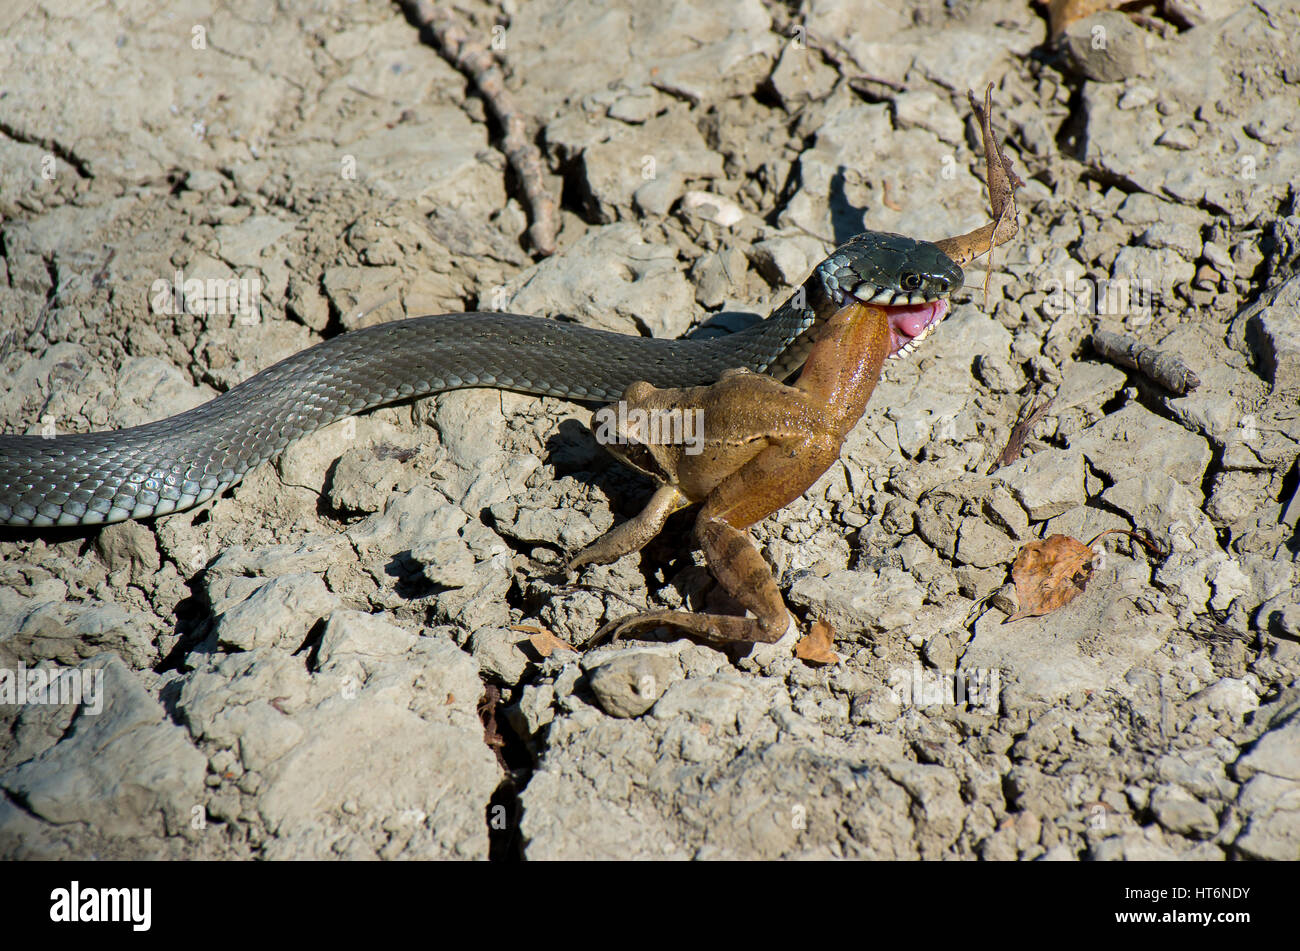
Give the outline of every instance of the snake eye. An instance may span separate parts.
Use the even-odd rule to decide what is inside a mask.
[[[915,291],[920,289],[921,285],[921,279],[920,275],[914,272],[905,272],[900,279],[900,286],[903,290],[910,291]]]

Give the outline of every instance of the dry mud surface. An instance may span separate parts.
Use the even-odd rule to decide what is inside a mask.
[[[985,2],[536,2],[462,6],[498,52],[562,206],[558,254],[539,262],[528,253],[526,214],[481,100],[391,3],[132,2],[69,14],[64,3],[18,0],[0,9],[0,418],[5,432],[74,432],[134,425],[195,406],[285,356],[348,329],[406,316],[483,308],[568,318],[622,332],[675,337],[718,314],[767,314],[836,243],[867,227],[937,239],[981,224],[985,206],[965,91],[995,84],[995,123],[1023,177],[1021,232],[986,275],[972,267],[949,319],[909,359],[893,361],[838,462],[807,494],[753,530],[795,613],[833,622],[842,663],[816,667],[779,650],[730,655],[681,640],[580,650],[604,621],[644,606],[704,605],[714,587],[681,515],[642,553],[561,583],[561,558],[640,508],[652,487],[603,452],[585,427],[591,407],[489,390],[466,390],[370,412],[301,441],[211,504],[146,523],[0,535],[0,669],[71,666],[102,671],[102,705],[0,704],[0,855],[7,857],[821,857],[1038,859],[1300,859],[1300,574],[1297,570],[1300,310],[1300,14],[1293,2],[1201,0],[1082,20],[1052,44],[1042,9],[1021,0]],[[1057,613],[1007,624],[1009,564],[1025,540],[1060,533],[1086,540],[1108,527],[1148,531],[1164,556],[1112,535],[1086,593]],[[1096,357],[1087,341],[1094,329],[1120,330],[1184,360],[1202,384],[1182,397]],[[257,314],[170,313],[154,287],[187,278],[250,281]],[[987,475],[1024,405],[1056,396],[1020,461]],[[544,627],[580,649],[538,655],[527,629]]]

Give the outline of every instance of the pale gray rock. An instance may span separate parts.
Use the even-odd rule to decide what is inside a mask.
[[[1225,677],[1206,687],[1190,698],[1191,703],[1212,713],[1221,714],[1239,723],[1246,715],[1259,708],[1259,698],[1253,686],[1245,679]]]
[[[1015,558],[1016,546],[1006,535],[991,525],[981,516],[964,518],[959,526],[955,555],[957,562],[980,568],[986,568],[1002,564],[1009,564]]]
[[[1223,737],[1215,737],[1206,745],[1173,752],[1161,757],[1156,764],[1156,776],[1164,783],[1177,785],[1197,799],[1207,801],[1230,801],[1237,795],[1238,785],[1227,777],[1226,766],[1238,753],[1238,749]]]
[[[238,224],[216,227],[215,232],[221,258],[234,268],[255,268],[259,266],[263,252],[296,230],[293,224],[268,214],[253,214]]]
[[[1300,718],[1297,714],[1300,704],[1296,691],[1293,687],[1256,714],[1255,741],[1234,765],[1235,776],[1245,782],[1235,804],[1243,819],[1241,830],[1233,844],[1237,851],[1249,858],[1283,860],[1300,859]]]
[[[501,627],[482,627],[474,631],[468,642],[470,652],[484,672],[494,676],[507,685],[518,683],[523,677],[530,664],[529,659],[520,646],[528,640],[526,634]]]
[[[1150,67],[1145,44],[1146,33],[1117,11],[1105,11],[1070,23],[1060,40],[1073,69],[1088,79],[1100,82],[1118,82],[1147,73]]]
[[[805,575],[798,579],[788,593],[789,604],[807,608],[816,616],[825,619],[841,631],[864,630],[889,630],[910,622],[924,601],[924,591],[912,576],[896,568],[886,567],[877,570],[834,571],[824,577]]]
[[[1090,466],[1106,475],[1112,482],[1137,475],[1154,468],[1199,493],[1206,469],[1212,459],[1212,452],[1205,439],[1168,420],[1151,413],[1135,402],[1105,417],[1085,431],[1069,438],[1068,449],[1083,452]]]
[[[403,277],[400,269],[394,266],[366,267],[340,265],[326,269],[321,283],[325,294],[346,330],[353,330],[398,319],[402,316],[399,294]]]
[[[192,746],[184,730],[170,723],[162,707],[142,688],[137,677],[115,655],[106,655],[86,663],[81,669],[103,671],[104,708],[95,716],[83,708],[62,740],[35,759],[0,776],[0,784],[39,818],[55,824],[85,823],[102,835],[115,838],[174,835],[187,826],[193,808],[202,802],[206,757]]]
[[[465,540],[457,536],[415,545],[411,551],[411,559],[423,566],[423,575],[434,584],[451,588],[462,588],[473,585],[480,577],[479,563]]]
[[[547,683],[539,685],[528,685],[523,688],[519,702],[508,709],[507,714],[517,732],[526,737],[531,737],[554,719],[555,713],[556,692],[553,684]]]
[[[1004,483],[1015,498],[1023,507],[1031,521],[1040,521],[1051,518],[1083,504],[1086,500],[1083,454],[1076,450],[1046,449],[1011,463],[996,470],[994,477]]]
[[[637,717],[649,710],[662,695],[669,685],[681,676],[679,666],[669,657],[646,651],[622,652],[587,672],[588,682],[600,706],[606,713],[616,717]]]
[[[1263,375],[1277,387],[1294,394],[1300,394],[1300,323],[1300,277],[1294,277],[1265,295],[1257,307],[1252,307],[1247,324],[1247,337],[1256,355]]]
[[[1023,507],[1015,500],[1004,486],[995,483],[990,488],[987,496],[983,500],[983,512],[993,523],[1001,528],[1012,538],[1018,540],[1025,538],[1028,532],[1028,517]]]
[[[397,553],[409,550],[420,543],[455,536],[468,521],[468,517],[459,507],[447,503],[447,499],[430,486],[418,484],[408,492],[390,498],[381,513],[369,516],[347,530],[346,535],[356,546],[362,557],[386,560]]]
[[[589,210],[598,222],[609,223],[628,217],[634,195],[650,182],[664,182],[672,189],[661,197],[662,213],[684,192],[686,179],[714,179],[722,176],[722,157],[708,148],[696,124],[678,107],[639,126],[618,128],[608,140],[586,145],[582,151],[580,174]]]
[[[628,123],[639,124],[647,121],[659,112],[663,99],[653,87],[643,86],[632,90],[621,96],[607,108],[607,116]]]
[[[338,535],[314,534],[298,542],[264,546],[251,549],[236,545],[224,549],[208,566],[209,589],[214,589],[216,580],[240,577],[274,578],[287,574],[322,574],[348,551],[347,541]]]
[[[286,290],[288,310],[311,330],[319,332],[327,327],[330,315],[329,303],[321,292],[317,282],[313,280],[308,280],[299,275],[295,274],[290,276]]]
[[[1169,844],[1162,829],[1157,826],[1148,826],[1140,829],[1127,830],[1117,835],[1103,839],[1091,848],[1089,857],[1097,861],[1172,861],[1178,858],[1178,854]]]
[[[158,571],[161,565],[156,536],[139,522],[128,521],[104,527],[95,537],[95,549],[104,560],[110,572],[123,568],[128,568],[137,582]]]
[[[960,819],[940,814],[953,805],[957,781],[936,775],[944,769],[903,764],[887,771],[865,767],[874,755],[888,755],[889,743],[870,739],[834,747],[817,745],[818,726],[779,710],[768,717],[771,690],[737,677],[727,695],[694,692],[709,681],[677,681],[656,705],[653,718],[601,719],[586,724],[571,716],[551,723],[549,750],[523,795],[525,852],[529,858],[592,856],[656,858],[730,858],[846,856],[897,857],[941,854],[960,827]],[[798,728],[800,738],[780,739],[775,719]],[[660,712],[675,694],[690,702],[668,715]],[[593,747],[604,751],[598,759],[586,754]]]
[[[628,221],[589,231],[562,255],[550,257],[506,283],[506,304],[513,312],[543,315],[563,313],[583,324],[622,333],[639,333],[643,326],[657,336],[671,338],[682,336],[693,318],[693,291],[676,265],[676,253],[672,248],[646,243],[638,226]],[[484,307],[501,307],[485,300]],[[617,269],[611,265],[614,260],[622,263]]]
[[[272,839],[266,847],[267,857],[329,858],[336,843],[357,835],[362,853],[374,857],[443,858],[487,858],[487,826],[484,820],[489,799],[501,775],[493,754],[474,731],[422,718],[403,707],[378,700],[363,692],[354,699],[334,697],[296,718],[305,738],[269,771],[265,790],[258,798],[258,813]]]
[[[280,707],[293,711],[310,703],[316,689],[311,676],[299,657],[268,647],[229,655],[209,655],[182,683],[176,706],[182,720],[195,738],[208,741],[220,748],[231,749],[238,743],[238,736],[226,730],[223,718],[231,707],[275,699]]]
[[[899,699],[891,689],[881,686],[876,686],[853,698],[850,714],[853,723],[883,725],[891,723],[900,717],[901,709]]]
[[[1275,716],[1270,722],[1269,728],[1235,764],[1235,773],[1240,780],[1248,780],[1260,774],[1270,775],[1300,785],[1300,714],[1293,712],[1288,716]]]
[[[981,382],[994,393],[1008,393],[1018,391],[1024,384],[1024,378],[1018,367],[1005,357],[998,354],[980,354],[976,357],[974,369]]]
[[[1170,249],[1189,261],[1194,261],[1201,255],[1203,246],[1199,230],[1191,224],[1166,221],[1160,221],[1148,228],[1140,237],[1140,242],[1144,247],[1157,249],[1164,248]]]
[[[1155,787],[1151,794],[1150,808],[1160,825],[1170,832],[1197,838],[1209,837],[1218,831],[1219,823],[1214,811],[1207,805],[1192,797],[1187,791],[1176,785],[1166,784]]]
[[[326,588],[324,583],[316,574],[299,573],[281,576],[258,584],[252,591],[222,598],[219,586],[214,588],[214,634],[219,645],[227,649],[243,651],[265,646],[294,650],[301,646],[314,625],[341,604],[340,599]]]
[[[1115,281],[1128,283],[1130,288],[1141,288],[1144,299],[1149,295],[1166,300],[1171,296],[1174,288],[1189,285],[1195,274],[1195,267],[1193,263],[1167,247],[1124,247],[1116,256],[1111,268],[1111,278]]]
[[[407,492],[419,481],[420,477],[405,464],[407,459],[420,455],[416,447],[378,451],[373,448],[350,446],[351,440],[346,439],[348,427],[344,427],[342,444],[320,455],[326,459],[337,447],[338,453],[332,469],[327,463],[322,478],[328,477],[321,487],[328,493],[330,506],[343,512],[378,512],[394,492]],[[316,473],[314,460],[310,472]]]
[[[1246,819],[1241,833],[1232,843],[1244,857],[1263,860],[1295,861],[1300,858],[1300,809],[1296,804],[1300,796],[1300,784],[1268,775],[1258,775],[1245,784],[1237,804]]]
[[[116,652],[132,665],[149,666],[158,656],[153,640],[162,631],[156,618],[129,610],[109,600],[81,604],[39,597],[27,598],[6,587],[0,587],[0,653],[0,664],[11,667],[20,662],[31,664],[47,658],[67,667],[107,650]]]
[[[959,671],[1000,669],[1016,681],[1029,697],[1050,701],[1076,690],[1100,690],[1119,681],[1124,673],[1159,649],[1175,625],[1173,619],[1163,614],[1142,614],[1130,600],[1149,592],[1149,577],[1142,565],[1111,556],[1103,570],[1096,571],[1086,592],[1053,613],[1003,624],[1001,611],[986,611],[975,624],[975,634],[961,658]]]
[[[750,251],[751,260],[757,269],[771,282],[779,286],[795,286],[803,282],[814,266],[825,256],[823,246],[817,240],[804,235],[771,238],[756,242]]]
[[[345,654],[358,654],[379,658],[400,656],[410,650],[418,638],[406,630],[377,616],[349,609],[336,609],[329,614],[318,649],[317,662],[319,669],[326,670]]]
[[[1133,525],[1142,528],[1167,548],[1177,553],[1186,553],[1198,548],[1201,555],[1218,549],[1212,527],[1201,510],[1203,502],[1199,487],[1190,489],[1182,483],[1157,472],[1150,471],[1122,479],[1102,492],[1102,500],[1130,518]]]
[[[1269,631],[1275,634],[1287,636],[1294,640],[1300,640],[1300,591],[1291,589],[1274,596],[1260,606],[1256,615],[1255,623],[1258,628]]]
[[[265,773],[279,759],[300,743],[305,735],[304,730],[294,719],[277,709],[269,701],[258,701],[222,711],[221,726],[237,738],[240,762],[245,772]]]
[[[773,90],[787,109],[793,109],[809,101],[825,98],[830,92],[838,77],[836,71],[823,63],[820,53],[806,45],[786,44],[782,49],[779,59],[768,80]]]

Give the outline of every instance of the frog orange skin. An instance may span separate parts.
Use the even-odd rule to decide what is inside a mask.
[[[836,462],[845,437],[862,415],[891,349],[891,326],[884,308],[852,301],[831,317],[793,387],[745,370],[728,371],[712,386],[663,390],[636,382],[623,394],[629,417],[636,418],[632,410],[680,412],[704,422],[702,446],[641,441],[641,433],[621,431],[628,444],[607,446],[612,452],[662,483],[642,512],[586,547],[569,563],[570,570],[592,563],[606,563],[640,549],[659,532],[668,516],[689,504],[702,503],[694,529],[714,577],[754,618],[671,611],[646,612],[613,622],[596,634],[620,636],[661,626],[676,628],[706,642],[776,642],[795,625],[771,574],[746,529],[801,495]],[[936,301],[936,324],[948,304]]]

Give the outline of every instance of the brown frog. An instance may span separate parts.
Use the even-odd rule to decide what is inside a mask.
[[[794,386],[745,370],[728,371],[713,385],[686,389],[659,389],[647,383],[633,383],[624,394],[626,410],[610,452],[662,483],[644,510],[580,552],[569,567],[609,562],[641,548],[659,532],[668,516],[691,503],[703,503],[695,523],[696,534],[715,577],[756,618],[660,611],[633,616],[602,632],[619,635],[667,624],[711,642],[750,641],[773,642],[781,638],[794,622],[765,563],[746,532],[750,526],[798,497],[835,462],[845,436],[861,416],[890,350],[890,324],[884,308],[853,302],[832,316]],[[702,422],[702,440],[665,443],[651,440],[654,420],[680,420],[684,431]],[[945,302],[935,307],[941,317]]]
[[[707,642],[775,642],[797,627],[769,571],[746,529],[804,493],[837,459],[844,439],[863,414],[888,356],[909,352],[948,312],[946,300],[901,307],[878,306],[846,295],[840,307],[826,321],[794,385],[745,370],[728,371],[713,385],[683,389],[660,389],[642,381],[629,386],[618,411],[598,410],[592,425],[612,453],[661,483],[644,510],[586,547],[571,560],[569,568],[609,562],[640,549],[659,532],[669,515],[691,504],[701,503],[694,530],[714,577],[754,618],[675,611],[649,611],[605,625],[595,639],[668,625]],[[983,110],[971,99],[982,123],[994,222],[966,235],[936,243],[959,266],[1009,239],[1016,232],[1014,187],[1020,184],[991,134],[988,92]]]

